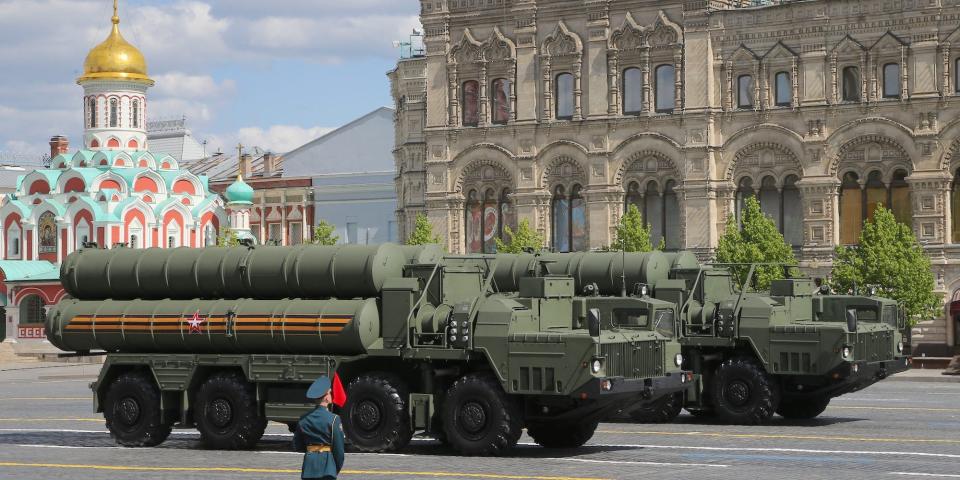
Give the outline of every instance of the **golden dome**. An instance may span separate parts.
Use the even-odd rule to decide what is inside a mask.
[[[124,39],[119,30],[119,19],[116,0],[114,0],[113,28],[106,40],[90,50],[84,62],[84,74],[78,79],[78,83],[86,80],[105,79],[121,79],[145,82],[152,85],[154,81],[147,76],[147,66],[143,54],[135,47]]]

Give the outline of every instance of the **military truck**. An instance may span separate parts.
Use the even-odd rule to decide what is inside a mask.
[[[92,387],[96,412],[102,412],[112,437],[123,446],[154,446],[164,442],[173,427],[198,429],[204,446],[217,449],[254,448],[269,420],[293,425],[311,407],[304,394],[317,375],[337,373],[347,386],[347,401],[341,412],[347,435],[357,450],[375,452],[395,451],[407,445],[415,431],[423,431],[441,439],[465,455],[501,455],[517,443],[523,428],[543,447],[577,447],[589,440],[601,419],[627,405],[643,404],[683,390],[695,377],[679,368],[683,361],[677,339],[677,304],[648,297],[575,295],[573,278],[560,275],[527,276],[509,293],[496,293],[492,287],[496,257],[443,258],[436,249],[408,248],[388,244],[376,246],[328,246],[81,250],[66,258],[60,276],[69,296],[50,311],[45,329],[52,345],[76,353],[107,352],[104,365]]]
[[[833,397],[859,390],[909,367],[909,358],[905,356],[901,333],[905,320],[895,301],[873,296],[849,296],[822,294],[809,279],[786,279],[774,281],[768,292],[741,291],[728,266],[701,266],[692,252],[658,253],[580,252],[582,253],[501,255],[495,276],[502,291],[516,288],[519,281],[541,269],[546,273],[573,277],[576,290],[582,294],[609,295],[619,291],[647,291],[652,297],[678,305],[685,367],[699,376],[684,394],[668,396],[631,410],[631,416],[640,421],[663,422],[672,420],[684,407],[697,416],[715,415],[728,423],[755,424],[767,421],[775,412],[789,419],[811,419],[823,412]],[[750,285],[754,270],[751,266],[746,283]]]

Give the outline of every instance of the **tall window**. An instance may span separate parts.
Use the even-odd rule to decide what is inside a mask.
[[[775,102],[776,106],[791,106],[792,102],[792,84],[789,73],[785,72],[778,72],[775,76]]]
[[[505,124],[509,121],[511,112],[511,106],[510,95],[511,83],[509,80],[500,78],[493,81],[492,86],[491,102],[492,122],[495,124]]]
[[[842,97],[843,101],[852,102],[859,102],[861,99],[861,81],[860,72],[859,67],[849,66],[842,69]]]
[[[559,252],[582,251],[586,249],[586,217],[585,202],[581,194],[581,186],[576,184],[570,188],[568,195],[567,189],[562,185],[557,186],[554,191],[554,197],[552,202],[553,236],[553,249]]]
[[[96,98],[90,98],[89,101],[88,114],[89,112],[89,122],[90,128],[97,128],[97,102]]]
[[[890,63],[883,66],[883,98],[900,98],[901,94],[901,82],[900,65],[897,63]]]
[[[119,110],[118,99],[112,97],[109,102],[109,125],[111,128],[118,127],[119,117]]]
[[[140,104],[138,99],[134,99],[132,102],[132,124],[133,128],[139,128],[140,126],[139,116],[140,116],[139,108]]]
[[[794,246],[799,246],[803,244],[803,207],[799,188],[797,187],[798,177],[794,175],[789,175],[784,180],[781,196],[781,231],[787,243]]]
[[[6,232],[6,239],[7,243],[6,247],[6,259],[19,259],[21,255],[21,231],[20,226],[16,223],[12,223]]]
[[[642,71],[638,68],[626,68],[623,73],[623,83],[622,87],[623,95],[623,113],[626,115],[636,115],[641,113],[642,107],[643,86],[642,83]]]
[[[844,176],[841,185],[840,209],[841,235],[841,243],[846,244],[854,244],[858,243],[863,223],[872,217],[880,204],[891,211],[899,222],[912,225],[912,210],[910,202],[910,193],[906,178],[908,174],[905,170],[899,169],[894,172],[889,184],[884,183],[881,172],[877,171],[870,172],[862,190],[858,182],[859,178],[855,172],[847,172]]]
[[[776,178],[767,174],[760,182],[759,189],[755,189],[755,181],[749,177],[744,177],[739,181],[736,196],[736,213],[738,221],[742,221],[742,216],[747,198],[755,197],[760,205],[761,212],[772,221],[787,243],[794,246],[803,245],[803,216],[800,192],[797,186],[798,179],[797,175],[788,175],[784,180],[782,187],[778,187]]]
[[[754,88],[753,77],[750,75],[742,75],[738,77],[737,84],[737,102],[738,108],[752,108],[754,105]]]
[[[298,222],[291,222],[289,226],[289,245],[299,245],[303,243],[303,234],[302,223]],[[210,228],[212,229],[212,225]]]
[[[462,112],[462,122],[463,126],[474,127],[478,125],[479,121],[479,82],[471,80],[463,83],[462,88],[463,109]]]
[[[655,72],[655,108],[658,113],[669,113],[673,112],[675,105],[675,71],[673,65],[665,64],[656,67]]]
[[[217,241],[217,233],[212,223],[207,223],[204,229],[204,246],[211,246],[216,245]]]
[[[167,242],[167,248],[174,248],[180,246],[180,231],[179,227],[176,223],[172,222],[168,225],[166,234]]]
[[[743,221],[743,211],[744,211],[747,198],[756,197],[756,193],[753,187],[753,180],[749,177],[744,177],[738,182],[735,197],[735,212],[738,223]]]
[[[651,242],[656,248],[662,241],[666,250],[675,250],[681,247],[680,230],[680,219],[679,202],[675,190],[676,182],[670,179],[665,183],[662,194],[656,181],[650,180],[642,190],[640,184],[636,181],[628,183],[625,208],[634,204],[641,214],[644,222],[650,229],[650,236]]]
[[[76,227],[75,244],[75,249],[78,250],[82,248],[84,244],[88,243],[90,240],[90,234],[91,230],[88,222],[84,221],[80,221]]]
[[[509,241],[505,227],[515,230],[515,214],[509,199],[510,189],[504,189],[498,192],[491,188],[487,188],[482,194],[477,190],[471,190],[468,194],[465,208],[466,244],[467,253],[496,253],[496,240]]]
[[[569,73],[562,73],[556,76],[556,118],[560,120],[570,120],[573,118],[574,106],[574,76]]]
[[[144,248],[142,240],[143,238],[143,227],[138,219],[134,219],[128,227],[128,246],[135,249]]]

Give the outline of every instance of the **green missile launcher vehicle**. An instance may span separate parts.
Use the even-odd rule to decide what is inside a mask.
[[[696,382],[683,394],[667,397],[632,410],[631,416],[640,421],[663,422],[672,420],[684,407],[697,416],[715,415],[728,423],[755,424],[767,421],[774,413],[793,419],[813,418],[823,412],[833,397],[861,389],[909,367],[909,359],[903,352],[904,317],[895,301],[873,296],[830,295],[818,290],[809,279],[774,280],[769,292],[741,291],[727,266],[701,266],[692,252],[662,253],[583,252],[579,253],[501,255],[494,278],[500,291],[514,290],[525,277],[546,274],[571,276],[577,292],[587,295],[616,295],[621,292],[645,291],[655,298],[678,305],[684,367],[699,375]]]
[[[329,246],[79,250],[62,264],[61,279],[70,296],[48,313],[46,329],[50,342],[65,351],[87,354],[106,352],[105,364],[92,388],[95,406],[118,444],[129,446],[153,446],[162,443],[174,427],[198,429],[204,446],[219,449],[253,449],[269,420],[293,425],[311,407],[304,394],[317,375],[338,373],[347,388],[347,401],[340,413],[349,439],[361,451],[381,452],[402,449],[416,431],[426,431],[467,455],[501,455],[518,442],[523,428],[544,447],[577,447],[589,440],[601,419],[629,405],[644,404],[685,390],[695,377],[682,369],[675,303],[652,298],[574,295],[574,278],[560,275],[527,276],[513,293],[497,293],[493,288],[496,257],[444,258],[437,249],[384,246]]]

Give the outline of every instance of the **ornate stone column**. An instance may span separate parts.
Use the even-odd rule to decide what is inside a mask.
[[[800,191],[803,208],[803,244],[801,250],[801,266],[815,269],[832,263],[832,257],[835,246],[839,244],[839,193],[840,181],[834,176],[809,176],[801,179],[796,185]]]

